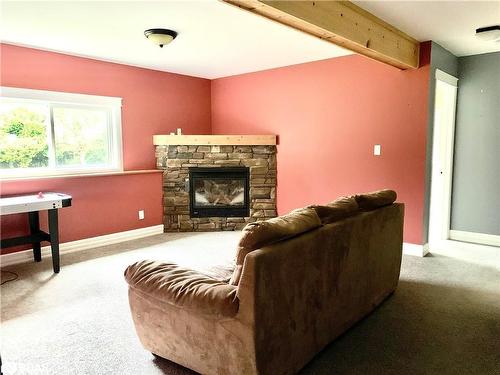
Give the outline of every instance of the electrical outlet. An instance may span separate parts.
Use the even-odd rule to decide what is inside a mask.
[[[143,220],[145,216],[144,214],[144,210],[139,210],[138,213],[139,220]]]
[[[374,146],[373,154],[376,156],[380,156],[381,154],[381,145],[377,144],[375,145]]]

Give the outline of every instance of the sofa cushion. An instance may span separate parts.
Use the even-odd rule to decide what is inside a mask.
[[[332,223],[346,218],[358,212],[359,207],[354,197],[341,197],[326,205],[314,205],[309,207],[314,209],[321,220],[322,223],[325,224]]]
[[[392,204],[397,199],[397,194],[395,191],[387,189],[366,193],[355,195],[353,196],[358,204],[359,208],[365,210],[372,210],[384,206]]]
[[[230,282],[233,285],[238,285],[241,275],[242,268],[244,260],[247,254],[252,251],[260,248],[292,237],[316,228],[322,225],[321,221],[314,209],[310,208],[305,208],[292,211],[286,215],[267,220],[247,224],[242,232],[242,236],[238,245],[236,260],[236,267]]]
[[[239,306],[239,301],[236,295],[237,289],[236,287],[186,268],[181,267],[175,264],[146,260],[130,265],[126,270],[124,276],[130,287],[163,303],[167,303],[182,308],[195,311],[199,313],[221,316],[233,316],[237,313]]]

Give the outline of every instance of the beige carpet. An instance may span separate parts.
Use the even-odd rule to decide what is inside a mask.
[[[52,273],[50,260],[5,268],[19,273],[19,279],[1,286],[1,352],[4,374],[193,374],[188,370],[163,359],[157,359],[142,348],[135,334],[128,307],[126,284],[122,273],[128,264],[145,258],[177,260],[182,263],[187,252],[199,266],[212,261],[216,254],[230,261],[239,233],[225,233],[166,234],[63,256],[61,273],[57,276]],[[500,374],[500,268],[499,257],[486,256],[480,259],[458,259],[440,254],[424,258],[404,257],[401,280],[398,290],[377,310],[325,349],[303,370],[302,374]]]

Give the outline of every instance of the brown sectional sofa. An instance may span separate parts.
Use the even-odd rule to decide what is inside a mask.
[[[333,340],[370,312],[396,289],[399,277],[402,253],[402,239],[404,206],[393,202],[396,197],[392,190],[343,198],[325,206],[313,206],[293,211],[288,215],[262,222],[250,224],[244,229],[237,253],[235,272],[216,278],[168,263],[145,261],[131,265],[124,273],[129,285],[129,300],[136,331],[144,347],[153,353],[204,374],[295,374],[320,351]]]

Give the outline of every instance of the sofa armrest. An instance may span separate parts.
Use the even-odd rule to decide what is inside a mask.
[[[174,264],[146,260],[130,265],[125,271],[124,276],[131,289],[138,291],[159,301],[204,314],[210,314],[219,316],[230,317],[236,315],[239,305],[239,301],[237,297],[237,287],[216,280],[193,270],[187,269]]]

